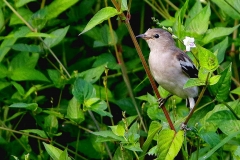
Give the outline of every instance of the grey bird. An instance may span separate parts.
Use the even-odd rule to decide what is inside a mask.
[[[152,74],[157,83],[171,94],[168,98],[172,95],[176,95],[181,98],[186,99],[191,109],[195,106],[195,102],[194,97],[198,97],[198,87],[192,87],[183,89],[183,87],[189,78],[198,78],[198,71],[194,65],[192,61],[185,52],[176,47],[175,42],[170,33],[162,29],[156,28],[152,28],[154,29],[149,29],[143,34],[136,36],[145,39],[150,49],[150,53],[148,63],[149,61],[149,66]]]

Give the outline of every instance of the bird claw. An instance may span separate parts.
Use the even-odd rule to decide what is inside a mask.
[[[161,108],[165,103],[167,99],[165,98],[160,98],[157,100],[159,104],[159,108]]]
[[[191,129],[190,127],[189,129],[185,123],[182,123],[180,129],[183,130],[184,130],[184,132],[191,130]]]
[[[169,95],[165,98],[160,98],[157,100],[159,104],[159,108],[161,108],[165,103],[172,95],[171,94]]]

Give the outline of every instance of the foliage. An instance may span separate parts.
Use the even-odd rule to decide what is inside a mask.
[[[85,159],[148,159],[152,158],[169,160],[175,158],[189,160],[202,159],[240,159],[240,105],[239,101],[240,91],[239,73],[240,61],[239,51],[240,41],[238,36],[240,12],[240,0],[188,1],[183,1],[119,0],[62,0],[48,1],[24,0],[12,1],[2,0],[0,4],[0,102],[1,106],[0,119],[0,145],[2,159],[52,159],[56,160]],[[187,53],[193,60],[199,71],[198,78],[190,79],[183,87],[200,86],[201,90],[197,107],[189,121],[185,131],[180,129],[189,112],[184,100],[173,95],[165,104],[175,129],[172,128],[163,111],[159,107],[142,65],[142,61],[136,52],[143,51],[143,57],[148,57],[149,50],[146,43],[140,40],[140,49],[132,31],[143,34],[148,27],[161,27],[168,30],[177,38],[176,43],[180,49],[185,50],[182,40],[187,36],[195,38],[196,47]],[[163,98],[169,94],[159,86],[158,90]]]

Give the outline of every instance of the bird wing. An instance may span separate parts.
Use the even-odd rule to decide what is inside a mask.
[[[188,77],[193,78],[198,78],[198,71],[194,65],[192,61],[188,56],[188,55],[183,52],[177,52],[180,54],[177,54],[177,58],[180,63],[182,70]]]

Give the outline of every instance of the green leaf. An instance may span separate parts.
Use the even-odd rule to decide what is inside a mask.
[[[6,66],[0,63],[0,78],[4,78],[7,77],[8,73],[8,70]]]
[[[123,120],[118,123],[118,125],[120,125],[130,127],[134,121],[135,121],[138,116],[139,115],[134,115],[136,116],[130,116],[124,119],[124,122]]]
[[[208,77],[208,75],[209,77],[211,73],[212,72],[207,69],[203,67],[200,67],[199,69],[198,76],[199,80],[205,83]]]
[[[92,107],[90,106],[100,101],[100,99],[98,98],[91,98],[87,100],[84,102],[84,105],[87,107]]]
[[[64,119],[64,116],[66,116],[61,113],[57,111],[51,110],[52,109],[48,110],[43,110],[43,113],[45,113],[49,115],[52,115],[58,118],[63,119]]]
[[[33,54],[26,52],[22,52],[18,54],[17,54],[12,60],[9,67],[9,70],[13,70],[21,68],[25,68],[34,69],[37,64],[39,58],[39,54],[37,53],[31,53]]]
[[[39,10],[33,14],[32,15],[30,21],[31,24],[33,28],[37,29],[35,30],[39,30],[43,29],[47,22],[47,18],[46,18],[48,13],[47,12],[47,7],[45,7]]]
[[[212,72],[216,70],[217,69],[219,64],[218,65],[217,57],[210,51],[200,46],[197,47],[199,60],[200,66]]]
[[[14,37],[17,38],[25,37],[28,33],[31,33],[31,30],[26,26],[22,26],[18,28],[13,34]],[[11,37],[11,35],[9,35],[5,38]]]
[[[143,152],[141,154],[139,158],[141,159],[139,160],[144,160],[144,156],[145,156],[151,144],[154,137],[162,128],[162,127],[161,123],[160,123],[156,121],[152,121],[150,125],[147,138],[142,147]]]
[[[186,11],[188,7],[189,0],[186,0],[184,4],[181,8],[182,9],[178,10],[175,17],[178,17],[179,24],[178,25],[182,24],[182,22],[186,13]]]
[[[57,36],[50,34],[42,33],[34,32],[30,32],[28,33],[23,37],[41,37],[50,38],[54,38]]]
[[[42,50],[39,45],[31,45],[20,43],[16,44],[15,43],[12,47],[11,45],[11,48],[17,51],[28,52],[38,52],[38,53],[42,52]]]
[[[174,24],[173,26],[173,30],[176,31],[175,34],[177,37],[182,37],[182,32],[184,31],[183,24],[182,26],[184,17],[186,15],[186,11],[188,7],[189,0],[186,0],[184,4],[181,8],[181,9],[178,10],[175,15],[176,19]]]
[[[35,0],[19,0],[17,1],[16,1],[15,5],[18,9],[19,8],[25,5],[30,2],[37,1]]]
[[[5,21],[4,15],[2,9],[0,7],[0,28],[3,29],[4,29]]]
[[[44,39],[44,43],[46,44],[51,48],[61,42],[65,36],[69,28],[69,26],[67,26],[67,27],[55,30],[56,31],[51,32],[51,36],[52,35],[56,36],[53,38],[46,38]]]
[[[231,93],[235,94],[240,95],[240,87],[237,88],[231,91]]]
[[[56,136],[56,135],[58,128],[58,118],[57,120],[56,116],[52,115],[49,115],[45,117],[44,120],[44,131],[45,131],[47,132],[49,137],[51,137]]]
[[[210,86],[210,92],[214,95],[215,95],[217,100],[221,102],[222,101],[226,100],[228,98],[229,90],[230,92],[231,82],[231,77],[232,73],[231,68],[231,64],[221,73],[220,74],[221,76],[217,84]]]
[[[240,26],[238,25],[236,26],[231,28],[229,27],[230,28],[222,27],[218,27],[211,29],[208,30],[202,40],[202,43],[205,44],[206,44],[216,39],[217,38],[225,36],[228,36],[230,34]]]
[[[17,90],[20,95],[23,96],[25,95],[25,91],[23,87],[21,85],[14,81],[11,82],[11,83]]]
[[[11,85],[12,84],[6,81],[0,81],[0,90],[1,90]]]
[[[9,117],[5,120],[3,121],[5,122],[10,121],[20,116],[22,116],[27,112],[25,111],[19,111]]]
[[[190,78],[184,85],[183,89],[185,89],[190,87],[199,86],[205,85],[205,81],[201,81],[200,79],[196,78]]]
[[[238,19],[239,21],[240,17],[240,12],[239,14],[240,8],[240,2],[237,0],[212,0],[213,2],[217,4],[220,9],[224,11],[227,15],[234,19]]]
[[[133,156],[132,152],[130,150],[124,149],[123,149],[119,146],[116,150],[113,157],[113,160],[126,160],[124,159],[129,160],[135,159],[133,157]]]
[[[2,62],[2,61],[11,48],[11,44],[12,46],[16,41],[18,39],[14,38],[7,38],[9,39],[4,39],[2,43],[1,42],[0,51],[0,62]]]
[[[222,110],[218,111],[212,114],[207,120],[207,122],[209,122],[213,123],[217,126],[221,125],[224,121],[234,120],[235,118],[233,114],[232,115],[231,111],[227,110]]]
[[[229,135],[236,132],[240,130],[240,122],[239,120],[235,120],[235,118],[231,119],[233,120],[228,120],[222,121],[222,122],[219,126],[219,128],[224,134]]]
[[[105,100],[106,100],[106,96],[107,97],[109,101],[115,103],[115,99],[112,93],[109,89],[102,86],[97,86],[99,85],[94,84],[94,87],[96,91],[96,97],[100,97],[100,99]]]
[[[118,136],[124,136],[125,134],[125,128],[121,125],[116,125],[114,126],[108,126],[111,128],[112,132]]]
[[[47,136],[43,130],[35,129],[28,129],[24,130],[20,130],[26,133],[33,133],[38,135],[43,138],[49,138]]]
[[[117,141],[126,142],[126,141],[122,136],[118,136],[111,131],[101,131],[97,132],[93,132],[92,134],[106,138],[110,138],[108,139],[104,140],[106,141]],[[103,142],[102,140],[101,142]]]
[[[216,75],[212,77],[209,79],[209,85],[215,85],[219,80],[221,76],[222,75]]]
[[[110,53],[104,53],[98,56],[97,57],[94,63],[93,62],[93,67],[94,67],[103,66],[101,65],[108,66],[106,67],[113,70],[117,69],[120,69],[118,63],[117,65],[116,58]]]
[[[80,104],[74,96],[69,102],[67,109],[67,117],[72,121],[78,124],[80,124],[85,119],[84,114],[81,108],[80,109]]]
[[[121,11],[127,11],[128,9],[128,7],[127,0],[121,0]]]
[[[194,32],[198,34],[203,34],[207,31],[209,22],[209,20],[211,13],[210,7],[210,3],[208,3],[208,5],[201,10],[196,16],[192,18],[190,22],[186,25],[186,30],[190,32]]]
[[[195,3],[188,13],[188,15],[185,22],[185,26],[188,26],[189,25],[189,21],[190,23],[194,17],[195,18],[202,10],[202,6],[200,1],[196,1]]]
[[[43,144],[47,152],[53,160],[58,160],[63,151],[51,145],[44,142],[43,143]]]
[[[69,156],[68,158],[67,147],[60,155],[58,160],[71,160],[71,158]]]
[[[135,142],[139,141],[140,135],[138,134],[139,130],[139,123],[138,125],[137,121],[135,121],[128,130],[128,132],[126,132],[125,136],[128,140],[129,143],[137,143]]]
[[[17,11],[18,14],[22,16],[21,17],[28,21],[33,13],[32,14],[31,10],[24,7],[20,7],[22,8],[18,8]],[[10,23],[9,25],[11,26],[20,24],[24,24],[24,22],[15,14],[13,14],[10,19]]]
[[[44,74],[43,74],[39,71],[34,69],[26,68],[20,68],[13,70],[11,75],[10,76],[11,79],[15,81],[24,81],[35,80],[39,81],[50,82],[45,76]]]
[[[122,146],[125,148],[132,151],[137,152],[142,152],[142,150],[140,146],[140,143],[138,142],[136,143],[124,145]]]
[[[209,151],[205,154],[198,159],[200,160],[205,160],[212,156],[216,151],[228,142],[233,138],[240,134],[240,130],[239,130],[236,132],[231,134],[225,138],[219,143]]]
[[[107,65],[102,65],[97,67],[96,67],[82,72],[77,75],[77,77],[81,77],[82,78],[86,81],[91,82],[89,83],[94,83],[98,80],[99,80],[100,77],[105,70],[105,66]]]
[[[172,160],[177,156],[178,152],[179,152],[183,142],[184,136],[184,131],[181,130],[179,131],[175,134],[175,131],[169,129],[165,129],[161,131],[158,137],[158,145],[157,143],[158,149],[158,155],[157,159],[161,159]]]
[[[101,37],[101,39],[96,39],[98,40],[94,41],[93,47],[100,47],[112,45],[112,46],[115,45],[116,45],[118,38],[116,32],[114,30],[110,30],[110,27],[109,29],[108,25],[105,24],[101,29],[100,31]]]
[[[36,103],[28,103],[30,104],[24,103],[15,103],[11,105],[8,107],[15,108],[21,108],[33,111],[37,110],[38,106],[38,104]]]
[[[69,8],[73,5],[79,1],[77,0],[53,0],[51,4],[47,6],[47,14],[48,12],[47,19],[49,20],[53,18],[55,18],[60,14]]]
[[[103,22],[103,21],[108,19],[116,15],[120,14],[115,8],[111,7],[106,7],[100,10],[93,16],[84,29],[79,35],[80,35],[88,31],[97,25]]]
[[[104,101],[102,100],[97,103],[92,104],[90,107],[87,108],[89,109],[101,115],[101,116],[105,116],[112,117],[112,115],[108,112],[104,110],[107,109],[107,103]],[[91,100],[90,98],[89,100]]]
[[[136,109],[135,109],[131,99],[129,98],[123,98],[117,101],[116,102],[117,105],[124,111],[126,111],[126,113],[131,115],[135,115],[137,114]]]
[[[49,76],[51,80],[55,86],[57,88],[61,88],[65,85],[67,80],[61,75],[59,71],[50,69],[48,70],[47,71]]]
[[[170,158],[174,159],[177,155],[180,150],[183,143],[184,137],[184,132],[183,130],[179,130],[176,135],[175,135],[171,145],[169,149],[168,156],[167,154],[166,159],[172,159]]]
[[[77,100],[82,104],[87,100],[96,96],[96,92],[94,88],[91,83],[88,82],[82,79],[78,78],[77,78],[74,83],[72,93]]]
[[[213,132],[201,132],[199,135],[204,141],[210,145],[210,147],[214,147],[215,146],[219,143],[220,143],[221,140],[220,139],[219,135],[217,133]]]
[[[225,39],[216,45],[211,49],[212,52],[216,52],[217,50],[217,57],[219,64],[223,62],[226,52],[226,50],[228,46],[228,37],[225,38]]]

